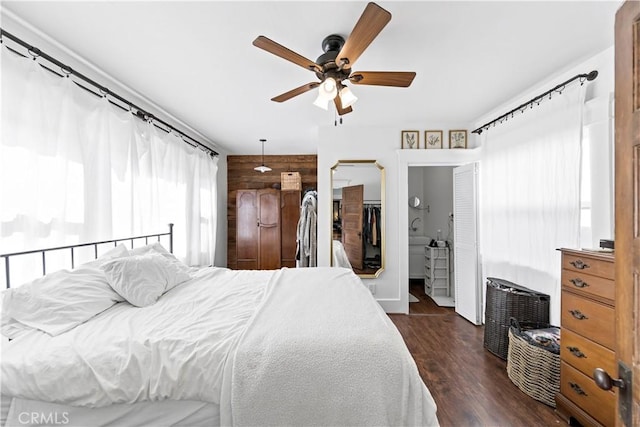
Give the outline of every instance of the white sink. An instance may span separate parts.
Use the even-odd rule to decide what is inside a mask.
[[[426,245],[430,242],[431,238],[424,236],[410,235],[409,238],[409,245],[418,245],[422,246]]]

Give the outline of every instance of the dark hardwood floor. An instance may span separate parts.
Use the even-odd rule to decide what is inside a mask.
[[[438,406],[437,416],[442,427],[493,426],[497,427],[526,426],[554,426],[567,425],[555,414],[554,409],[531,398],[522,392],[509,380],[506,370],[506,363],[483,348],[483,327],[474,325],[455,313],[454,309],[438,307],[423,291],[421,284],[412,284],[409,291],[421,301],[417,303],[410,303],[410,315],[391,314],[390,318],[398,328],[415,360],[422,378]]]

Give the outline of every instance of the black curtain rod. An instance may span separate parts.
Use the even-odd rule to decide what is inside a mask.
[[[99,94],[81,85],[78,85],[93,94],[98,96],[105,97],[109,96],[127,105],[133,114],[140,119],[160,123],[170,130],[162,128],[155,123],[156,127],[167,132],[173,131],[179,134],[184,142],[193,146],[194,144],[207,152],[211,155],[217,156],[219,153],[150,113],[128,100],[115,93],[91,79],[42,51],[38,48],[31,45],[12,34],[0,28],[0,43],[2,43],[2,37],[6,37],[25,48],[34,59],[40,57],[59,67],[65,76],[73,75],[98,89]],[[62,77],[62,75],[46,67],[44,68]],[[124,109],[126,109],[121,106],[111,101],[112,104]],[[193,144],[185,139],[188,138]]]
[[[501,123],[508,118],[509,114],[513,119],[513,114],[519,111],[523,114],[527,107],[533,108],[533,104],[539,104],[547,95],[552,96],[553,92],[557,92],[561,94],[565,87],[567,85],[578,79],[580,80],[581,86],[585,81],[593,81],[598,75],[598,71],[594,70],[587,74],[579,74],[557,85],[553,88],[537,96],[515,108],[491,121],[472,131],[472,133],[481,134],[484,130],[488,130],[490,126],[495,126],[496,123]]]

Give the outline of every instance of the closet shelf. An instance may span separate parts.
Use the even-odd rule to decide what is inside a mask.
[[[437,247],[425,246],[425,254],[424,277],[425,293],[431,297],[451,297],[451,293],[449,271],[449,247]]]

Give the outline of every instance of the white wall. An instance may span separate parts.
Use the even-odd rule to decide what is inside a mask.
[[[437,238],[437,230],[441,230],[441,240],[448,240],[453,239],[453,234],[452,225],[449,221],[449,216],[453,211],[453,167],[441,166],[432,166],[430,167],[423,167],[425,184],[424,185],[425,204],[430,207],[425,214],[425,231],[426,235],[433,238]]]
[[[227,210],[228,197],[227,190],[227,153],[219,151],[218,162],[217,187],[217,214],[218,222],[216,236],[216,248],[214,266],[227,267],[227,245],[228,233]]]
[[[408,172],[408,189],[410,197],[413,196],[417,196],[421,202],[420,206],[417,208],[410,207],[408,220],[410,225],[414,219],[419,218],[414,223],[415,231],[409,228],[409,236],[426,236],[425,228],[426,221],[428,200],[425,196],[424,189],[425,185],[424,170],[425,169],[417,167],[415,168],[411,168]]]
[[[384,235],[385,241],[385,269],[377,279],[366,279],[366,283],[376,283],[376,298],[383,300],[397,298],[397,292],[393,286],[386,286],[391,277],[397,276],[397,264],[393,260],[393,247],[397,245],[398,228],[393,218],[393,206],[396,202],[393,188],[397,187],[397,176],[395,164],[395,150],[386,147],[396,148],[399,144],[400,134],[399,129],[375,128],[360,128],[344,126],[320,128],[319,136],[318,161],[318,266],[330,266],[330,243],[332,236],[331,214],[332,210],[331,167],[341,160],[376,160],[385,169],[385,190],[386,194],[385,207]]]

